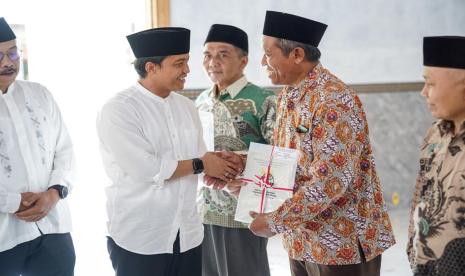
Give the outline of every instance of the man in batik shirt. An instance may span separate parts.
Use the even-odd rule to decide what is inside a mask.
[[[214,146],[216,151],[246,151],[251,142],[262,143],[269,143],[272,135],[275,118],[276,98],[275,93],[263,89],[249,82],[243,72],[248,60],[248,37],[244,31],[234,26],[218,24],[213,24],[210,29],[204,45],[204,68],[209,77],[214,84],[212,88],[205,91],[197,98],[196,105],[199,110],[213,113],[214,123]],[[266,276],[270,274],[266,249],[267,238],[257,237],[247,229],[248,225],[233,220],[237,204],[237,199],[226,191],[203,187],[200,193],[200,201],[205,232],[203,244],[203,275],[249,275]]]
[[[282,84],[287,85],[278,97],[276,126],[273,139],[276,146],[298,149],[300,153],[293,196],[282,204],[276,211],[266,214],[251,213],[255,220],[249,225],[253,232],[261,236],[271,236],[279,233],[283,233],[283,243],[289,254],[292,275],[380,275],[381,254],[395,243],[389,217],[386,210],[369,140],[367,121],[360,100],[353,90],[332,74],[319,63],[320,52],[317,48],[327,26],[321,23],[289,14],[268,11],[266,15],[263,41],[264,55],[262,61],[273,84]]]
[[[424,52],[424,71],[425,85],[422,92],[434,117],[439,118],[428,131],[421,149],[420,168],[413,200],[409,231],[409,235],[407,251],[414,275],[446,275],[451,276],[465,275],[465,37],[425,37],[423,42]]]

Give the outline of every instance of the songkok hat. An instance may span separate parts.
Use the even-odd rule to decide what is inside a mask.
[[[423,42],[423,62],[425,66],[437,67],[441,67],[461,69],[465,69],[465,37],[455,36],[437,36],[435,37],[424,37]]]
[[[166,27],[162,28],[156,28],[143,31],[126,36],[136,58],[140,58],[158,56],[165,56],[183,54],[189,53],[190,49],[190,30],[178,27]]]
[[[327,25],[316,21],[294,15],[275,11],[267,11],[264,24],[263,35],[265,35],[303,43],[316,47],[318,46],[322,38],[327,27]]]
[[[246,52],[248,52],[248,37],[245,31],[241,29],[234,26],[229,25],[217,24],[213,24],[210,28],[204,44],[210,42],[223,42],[231,44],[241,49]]]
[[[2,16],[0,19],[0,42],[4,42],[16,39],[16,37],[14,33],[8,24]]]

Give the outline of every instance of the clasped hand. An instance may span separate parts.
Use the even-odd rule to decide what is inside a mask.
[[[39,221],[46,216],[49,212],[56,204],[59,200],[58,192],[54,189],[51,189],[44,192],[36,193],[31,192],[27,192],[21,193],[21,200],[20,205],[18,210],[15,214],[16,218],[29,222],[35,222]]]
[[[241,185],[241,181],[234,179],[241,174],[244,169],[245,165],[245,160],[239,155],[232,152],[224,151],[220,151],[222,152],[206,153],[203,159],[205,168],[205,172],[204,183],[208,186],[210,186],[214,189],[222,189],[226,186],[231,187],[232,191],[239,193],[236,187]],[[211,167],[207,169],[208,165]],[[210,160],[214,162],[209,162]]]

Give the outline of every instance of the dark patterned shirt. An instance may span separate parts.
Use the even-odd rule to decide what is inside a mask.
[[[454,133],[454,123],[442,120],[435,123],[428,131],[421,149],[420,168],[412,204],[407,251],[412,269],[416,275],[465,275],[465,122],[456,136]]]

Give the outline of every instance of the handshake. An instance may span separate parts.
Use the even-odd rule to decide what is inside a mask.
[[[235,178],[240,175],[241,175],[245,167],[246,161],[245,157],[233,152],[227,151],[223,151],[219,152],[207,152],[202,158],[204,166],[204,182],[206,185],[218,190],[226,188],[228,192],[236,196],[238,195],[241,187],[245,184],[240,180]]]

